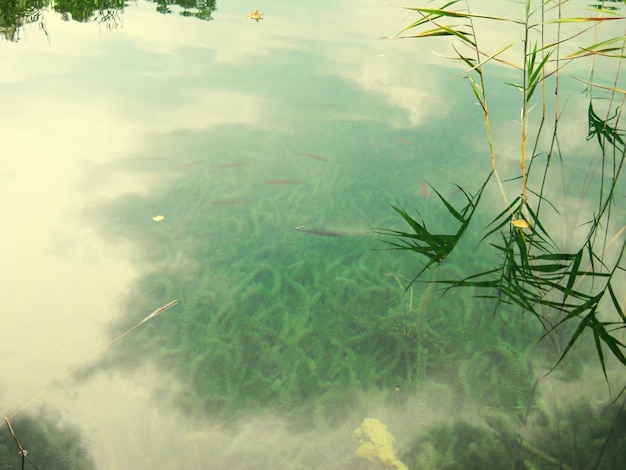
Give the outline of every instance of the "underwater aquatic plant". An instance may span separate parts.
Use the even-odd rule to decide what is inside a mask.
[[[367,417],[355,431],[353,435],[357,447],[355,453],[359,456],[371,462],[378,463],[389,469],[407,470],[409,468],[401,462],[398,458],[395,446],[395,439],[388,431],[386,426],[377,419]]]
[[[24,468],[24,459],[33,468],[42,468],[54,470],[90,470],[96,468],[92,457],[86,449],[77,429],[69,426],[59,424],[60,418],[58,414],[44,408],[36,414],[24,414],[11,421],[6,420],[7,424],[0,432],[0,469]],[[23,448],[26,452],[23,459],[19,452]],[[20,447],[15,446],[19,442]]]

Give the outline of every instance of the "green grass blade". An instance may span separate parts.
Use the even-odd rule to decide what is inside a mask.
[[[593,309],[579,324],[574,332],[571,337],[567,345],[563,351],[559,359],[554,366],[552,370],[554,370],[563,360],[569,352],[586,328],[591,327],[591,321],[594,317],[595,313],[595,309]],[[601,358],[601,363],[606,377],[606,372],[604,362],[604,360],[601,349],[600,347],[598,353]],[[596,342],[596,347],[600,346]]]
[[[545,24],[555,24],[578,23],[589,23],[618,20],[623,20],[623,17],[571,17],[569,18],[565,18],[547,21],[546,20]]]
[[[609,293],[614,307],[621,319],[624,325],[625,323],[626,326],[626,317],[624,313],[623,309],[618,300],[613,289],[611,282],[609,282],[607,286],[607,288]]]

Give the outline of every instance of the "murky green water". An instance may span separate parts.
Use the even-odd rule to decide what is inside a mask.
[[[493,305],[470,290],[441,293],[425,282],[404,289],[421,265],[417,257],[388,250],[375,229],[402,227],[390,204],[414,207],[442,231],[455,227],[429,183],[456,204],[464,203],[454,184],[475,192],[490,169],[482,118],[469,89],[449,64],[431,53],[445,49],[442,43],[383,40],[411,22],[412,13],[377,1],[298,3],[278,1],[216,5],[208,20],[156,13],[156,4],[142,0],[123,9],[97,12],[98,22],[64,21],[58,12],[47,10],[0,45],[0,119],[3,157],[0,186],[4,210],[2,289],[5,308],[0,318],[0,409],[14,421],[25,449],[38,426],[20,421],[34,415],[56,451],[29,452],[33,462],[51,468],[160,468],[383,468],[356,456],[353,433],[365,418],[378,418],[395,437],[400,459],[410,468],[511,468],[521,457],[533,468],[555,468],[572,444],[568,433],[577,433],[582,450],[566,468],[584,467],[594,454],[592,430],[577,425],[582,419],[607,428],[594,399],[574,408],[554,427],[555,405],[566,394],[577,401],[582,362],[577,358],[538,392],[532,388],[544,353],[539,324],[511,308],[492,316]],[[494,108],[504,176],[516,174],[515,153],[506,151],[519,111],[503,72],[494,70]],[[428,279],[454,278],[486,266],[486,250],[473,251],[481,234],[475,234]],[[82,437],[86,454],[79,452],[75,439],[62,442],[47,421],[72,426]],[[106,347],[157,308],[177,298],[180,303]],[[602,379],[593,378],[584,393],[605,399]],[[9,432],[2,428],[0,450],[13,448]],[[257,22],[245,17],[258,7],[264,16]],[[19,458],[2,461],[17,468]],[[498,198],[496,187],[484,197]]]

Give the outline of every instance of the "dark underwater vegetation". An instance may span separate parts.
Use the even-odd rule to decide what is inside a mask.
[[[145,168],[131,160],[112,170],[154,174],[162,182],[146,194],[132,194],[108,202],[98,210],[98,224],[108,237],[130,240],[137,245],[138,263],[152,268],[133,287],[127,302],[128,318],[111,332],[114,337],[134,325],[150,311],[176,298],[181,303],[143,326],[117,346],[96,367],[130,370],[151,362],[181,383],[177,390],[161,391],[155,402],[164,401],[197,418],[237,429],[253,416],[269,412],[299,431],[337,426],[367,414],[373,403],[386,403],[398,430],[399,456],[410,468],[465,468],[472,461],[477,469],[491,461],[495,468],[555,468],[571,441],[548,447],[535,433],[554,433],[553,409],[538,409],[542,394],[537,384],[547,365],[558,359],[546,344],[536,342],[542,333],[541,326],[507,307],[493,315],[493,299],[479,298],[473,288],[445,293],[435,282],[416,282],[406,289],[415,261],[388,249],[370,228],[380,226],[390,216],[384,190],[398,176],[395,170],[375,174],[364,161],[353,175],[344,170],[354,160],[323,150],[329,161],[293,159],[293,152],[253,137],[257,144],[253,150],[234,145],[227,154],[197,162],[209,140],[218,146],[240,131],[228,126],[210,135],[191,133],[185,137],[194,166],[186,172],[173,169],[168,156]],[[411,399],[432,383],[437,385],[451,404],[446,406],[453,422],[412,429],[410,415]],[[430,280],[458,276],[485,264],[484,251],[470,238],[460,243],[450,261],[433,272]],[[443,230],[449,222],[438,198],[419,195],[420,214],[442,214],[438,222]],[[564,362],[558,374],[563,378],[579,376],[587,349],[581,348]],[[614,415],[600,406],[587,411],[604,433]],[[264,181],[278,176],[304,180],[306,185],[267,186]],[[577,463],[599,453],[603,442],[586,443]],[[342,236],[330,237],[296,231],[304,222],[306,227],[329,230]],[[557,425],[569,427],[567,413],[577,413],[578,405],[568,404]],[[154,145],[165,149],[179,145],[166,136]],[[477,423],[462,418],[477,409],[485,410]],[[280,152],[279,163],[265,161],[263,154]],[[377,180],[378,187],[359,184],[364,177]],[[374,468],[349,458],[352,468]],[[280,468],[299,468],[297,458]],[[538,431],[532,426],[540,416],[544,420]],[[533,428],[532,437],[522,438],[523,431]],[[615,440],[608,441],[613,456]],[[410,192],[399,197],[416,198]],[[158,223],[151,218],[164,214]]]
[[[406,293],[397,273],[390,272],[389,264],[403,260],[383,249],[367,228],[376,224],[371,208],[385,206],[367,186],[359,187],[346,180],[349,197],[332,198],[335,191],[344,191],[343,186],[327,185],[323,175],[305,186],[292,186],[269,190],[262,186],[263,162],[251,162],[244,167],[215,170],[207,169],[167,179],[154,195],[130,196],[112,204],[102,220],[124,232],[111,234],[141,239],[142,253],[155,270],[140,280],[131,304],[135,311],[180,297],[181,305],[147,326],[119,348],[129,353],[120,360],[126,365],[156,358],[188,386],[184,396],[175,399],[185,410],[224,418],[257,407],[292,413],[318,413],[341,420],[339,409],[352,406],[348,397],[373,387],[390,390],[399,382],[408,389],[418,387],[426,378],[427,369],[438,370],[466,353],[467,344],[459,337],[471,337],[470,325],[500,329],[490,321],[479,325],[473,301],[452,297],[443,303],[432,285],[416,286]],[[310,227],[327,226],[342,237],[328,237],[296,231],[303,214],[318,221]],[[213,206],[212,201],[238,196],[250,201],[244,204]],[[279,166],[280,172],[302,172],[303,161]],[[151,213],[164,213],[165,219],[157,224],[151,220]],[[498,348],[485,343],[484,348]]]
[[[12,435],[8,432],[0,432],[0,468],[4,470],[16,470],[21,468],[36,468],[50,470],[90,470],[96,468],[85,442],[81,439],[80,430],[70,425],[60,423],[60,414],[48,409],[44,409],[36,413],[28,413],[10,422],[16,437],[26,452],[25,466],[22,467],[22,458]]]

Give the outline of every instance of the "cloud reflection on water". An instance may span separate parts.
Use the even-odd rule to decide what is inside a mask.
[[[0,174],[0,192],[3,200],[5,229],[0,234],[0,246],[7,247],[2,272],[5,313],[0,318],[0,370],[4,371],[0,392],[4,406],[17,406],[107,340],[107,326],[121,314],[121,304],[138,273],[131,261],[133,247],[112,243],[85,225],[84,212],[123,194],[141,195],[175,173],[176,158],[194,161],[190,155],[180,156],[180,145],[189,144],[189,154],[200,153],[210,131],[233,138],[249,128],[291,138],[299,126],[323,120],[336,127],[322,136],[340,139],[350,134],[345,125],[374,123],[395,130],[415,130],[419,126],[455,118],[455,97],[449,94],[456,69],[432,69],[432,63],[442,63],[423,43],[375,39],[399,31],[409,13],[373,0],[357,7],[347,2],[322,7],[275,1],[264,5],[264,21],[256,23],[244,18],[250,6],[220,4],[211,23],[155,14],[151,5],[141,2],[125,8],[122,27],[115,31],[101,30],[96,25],[61,22],[56,15],[48,15],[49,38],[28,27],[20,44],[0,44],[3,60],[0,78],[3,107],[0,111],[5,159]],[[190,439],[200,442],[216,438],[212,431],[180,432],[178,415],[152,409],[150,389],[157,380],[165,389],[179,387],[150,371],[130,378],[100,378],[80,389],[77,399],[54,392],[45,398],[64,408],[70,420],[79,422],[89,434],[102,468],[142,468],[149,459],[174,469]],[[311,170],[322,181],[313,190],[332,184],[332,170],[355,156],[328,152],[328,168]],[[288,151],[315,152],[321,143],[319,134],[286,144]],[[506,124],[498,134],[498,145],[506,159],[516,150],[507,146],[515,125]],[[146,171],[119,171],[119,162],[143,158]],[[403,146],[391,132],[385,148],[374,149],[382,154]],[[408,146],[402,149],[428,161],[440,156],[422,154],[419,140],[416,150]],[[250,169],[277,157],[269,153],[254,156]],[[238,175],[221,182],[225,190],[237,189]],[[471,175],[476,168],[468,163],[456,175]],[[217,148],[219,155],[201,157],[223,159],[225,145]],[[365,165],[354,170],[368,177]],[[484,146],[478,141],[470,154]],[[152,157],[165,159],[153,166]]]

